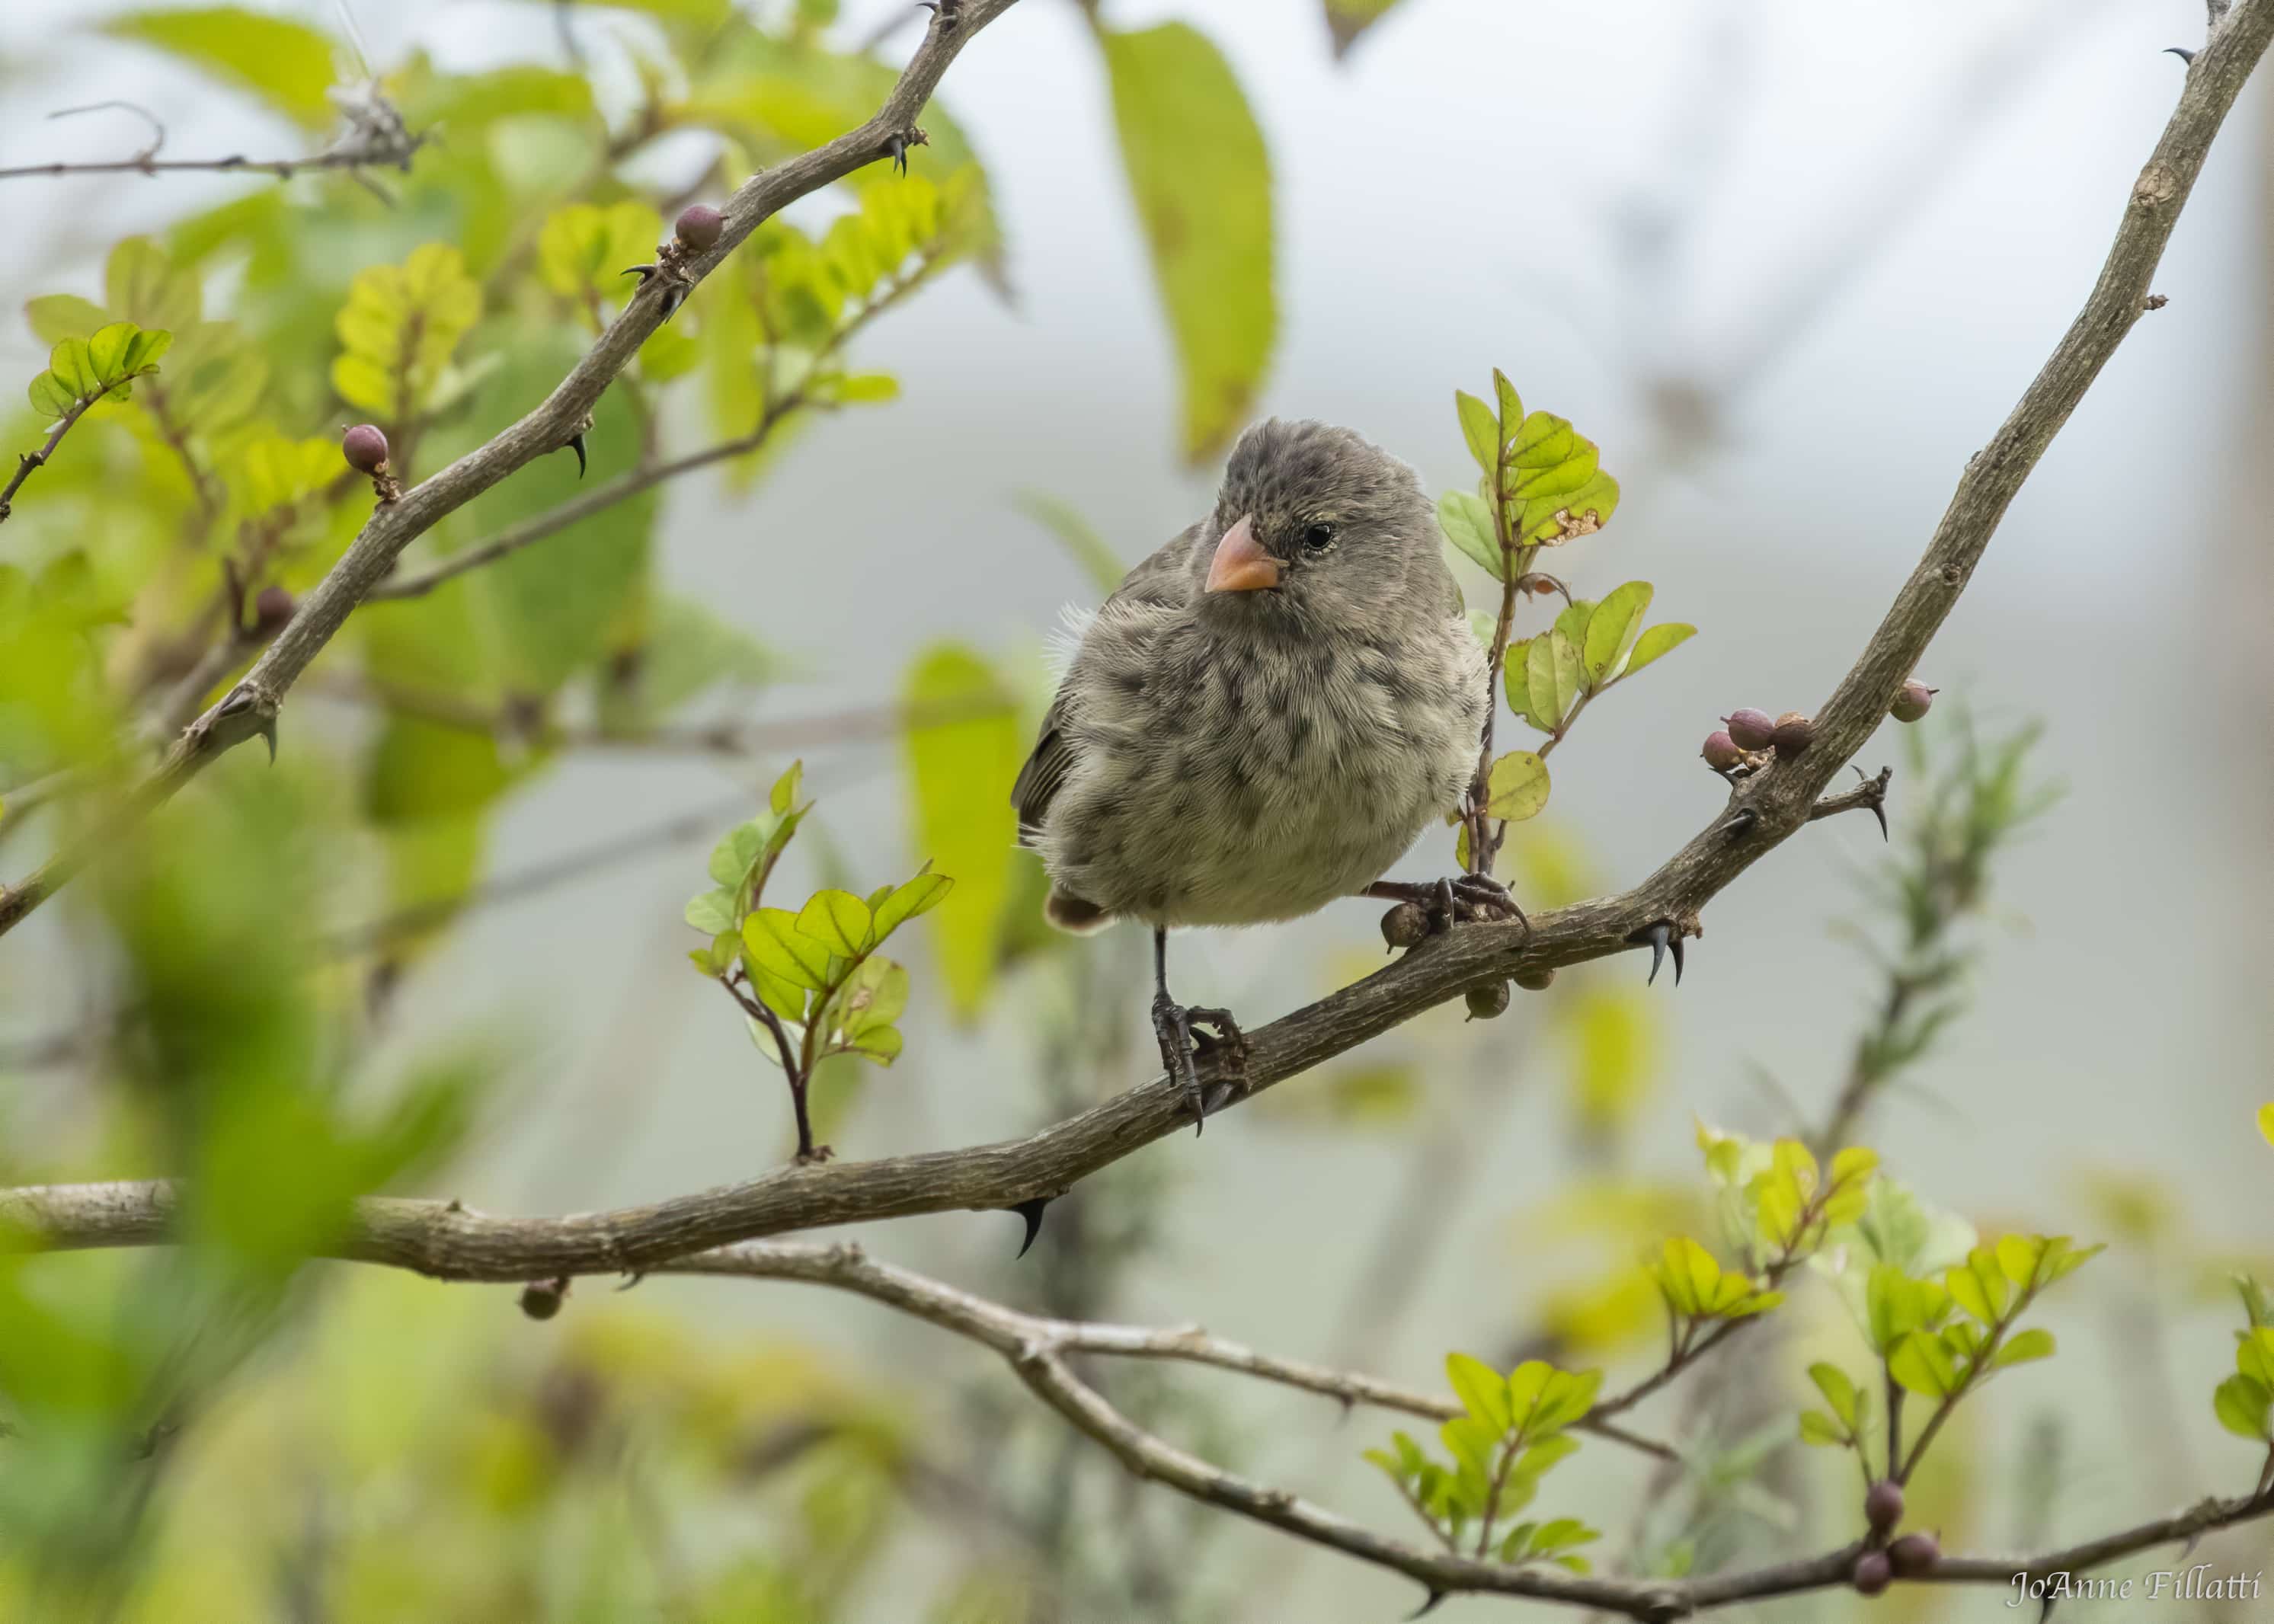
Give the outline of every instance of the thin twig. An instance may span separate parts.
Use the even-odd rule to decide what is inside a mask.
[[[57,420],[45,441],[37,451],[19,454],[18,467],[4,486],[0,488],[0,522],[4,522],[11,515],[14,496],[34,471],[45,465],[56,452],[67,433],[100,396],[79,401]]]

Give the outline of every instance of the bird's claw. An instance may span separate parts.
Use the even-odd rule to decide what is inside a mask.
[[[1156,997],[1151,1011],[1164,1070],[1179,1084],[1194,1120],[1196,1135],[1205,1124],[1206,1101],[1198,1073],[1198,1060],[1214,1060],[1221,1069],[1236,1071],[1244,1064],[1249,1043],[1227,1010],[1180,1006],[1163,992]]]

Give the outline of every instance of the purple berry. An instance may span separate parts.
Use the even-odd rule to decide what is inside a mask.
[[[1889,711],[1897,720],[1907,724],[1917,721],[1926,715],[1938,689],[1929,688],[1914,677],[1904,683],[1891,703]]]
[[[676,238],[685,248],[700,252],[713,247],[720,238],[723,229],[723,217],[719,211],[707,205],[693,204],[685,208],[677,218],[674,228]]]
[[[1865,1553],[1857,1558],[1851,1575],[1852,1588],[1864,1596],[1877,1596],[1887,1589],[1892,1578],[1890,1561],[1884,1553],[1873,1551]]]
[[[1775,723],[1767,714],[1757,709],[1746,708],[1736,710],[1723,718],[1729,736],[1739,748],[1748,750],[1758,750],[1769,748]]]
[[[1933,1535],[1921,1532],[1908,1534],[1894,1541],[1887,1548],[1887,1556],[1894,1574],[1904,1577],[1919,1577],[1932,1572],[1941,1558],[1939,1542]]]
[[[255,598],[254,618],[257,629],[263,635],[272,635],[282,629],[291,619],[296,608],[295,599],[289,590],[278,585],[271,585],[261,590]]]
[[[1872,1484],[1867,1492],[1864,1507],[1867,1522],[1873,1531],[1883,1534],[1897,1526],[1901,1521],[1905,1507],[1905,1496],[1901,1486],[1891,1479],[1882,1479]]]
[[[373,425],[364,424],[352,426],[344,432],[343,442],[343,456],[350,467],[365,475],[377,476],[386,470],[389,454],[388,443],[382,431]]]
[[[1735,741],[1730,733],[1725,731],[1717,731],[1708,735],[1701,752],[1704,761],[1714,770],[1725,771],[1742,763],[1745,758],[1745,753]]]

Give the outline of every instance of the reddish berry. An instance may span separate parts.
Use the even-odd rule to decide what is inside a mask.
[[[688,249],[697,252],[707,251],[717,244],[723,231],[723,217],[719,211],[707,205],[693,204],[683,210],[675,222],[674,231],[678,241]]]
[[[1892,1570],[1888,1558],[1882,1552],[1866,1552],[1856,1559],[1850,1580],[1856,1591],[1867,1596],[1877,1596],[1887,1589],[1892,1578]]]
[[[1907,724],[1917,721],[1927,714],[1935,694],[1939,692],[1913,678],[1906,681],[1894,697],[1890,706],[1890,712],[1897,720]]]
[[[1701,752],[1702,756],[1708,765],[1717,771],[1727,771],[1743,763],[1746,754],[1735,741],[1730,733],[1725,731],[1717,731],[1708,735]]]
[[[1766,713],[1751,707],[1736,710],[1723,718],[1730,739],[1743,749],[1756,750],[1769,748],[1775,723]]]
[[[1882,1479],[1872,1484],[1867,1492],[1864,1507],[1867,1522],[1874,1532],[1884,1534],[1897,1526],[1902,1519],[1905,1505],[1904,1492],[1901,1485],[1891,1479]]]
[[[365,475],[376,476],[386,470],[389,454],[389,447],[384,432],[373,425],[364,424],[352,426],[344,432],[343,442],[343,456],[350,467]]]
[[[297,607],[292,594],[282,586],[271,585],[261,590],[255,598],[254,618],[257,629],[263,635],[273,635],[289,623]]]
[[[1904,1535],[1888,1545],[1886,1553],[1894,1574],[1905,1577],[1917,1577],[1931,1573],[1939,1562],[1940,1555],[1939,1542],[1933,1535],[1921,1532]]]

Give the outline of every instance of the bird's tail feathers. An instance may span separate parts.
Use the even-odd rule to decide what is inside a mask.
[[[1112,922],[1114,915],[1109,911],[1084,899],[1053,887],[1048,894],[1044,906],[1045,918],[1050,924],[1071,934],[1087,936],[1103,930]]]

